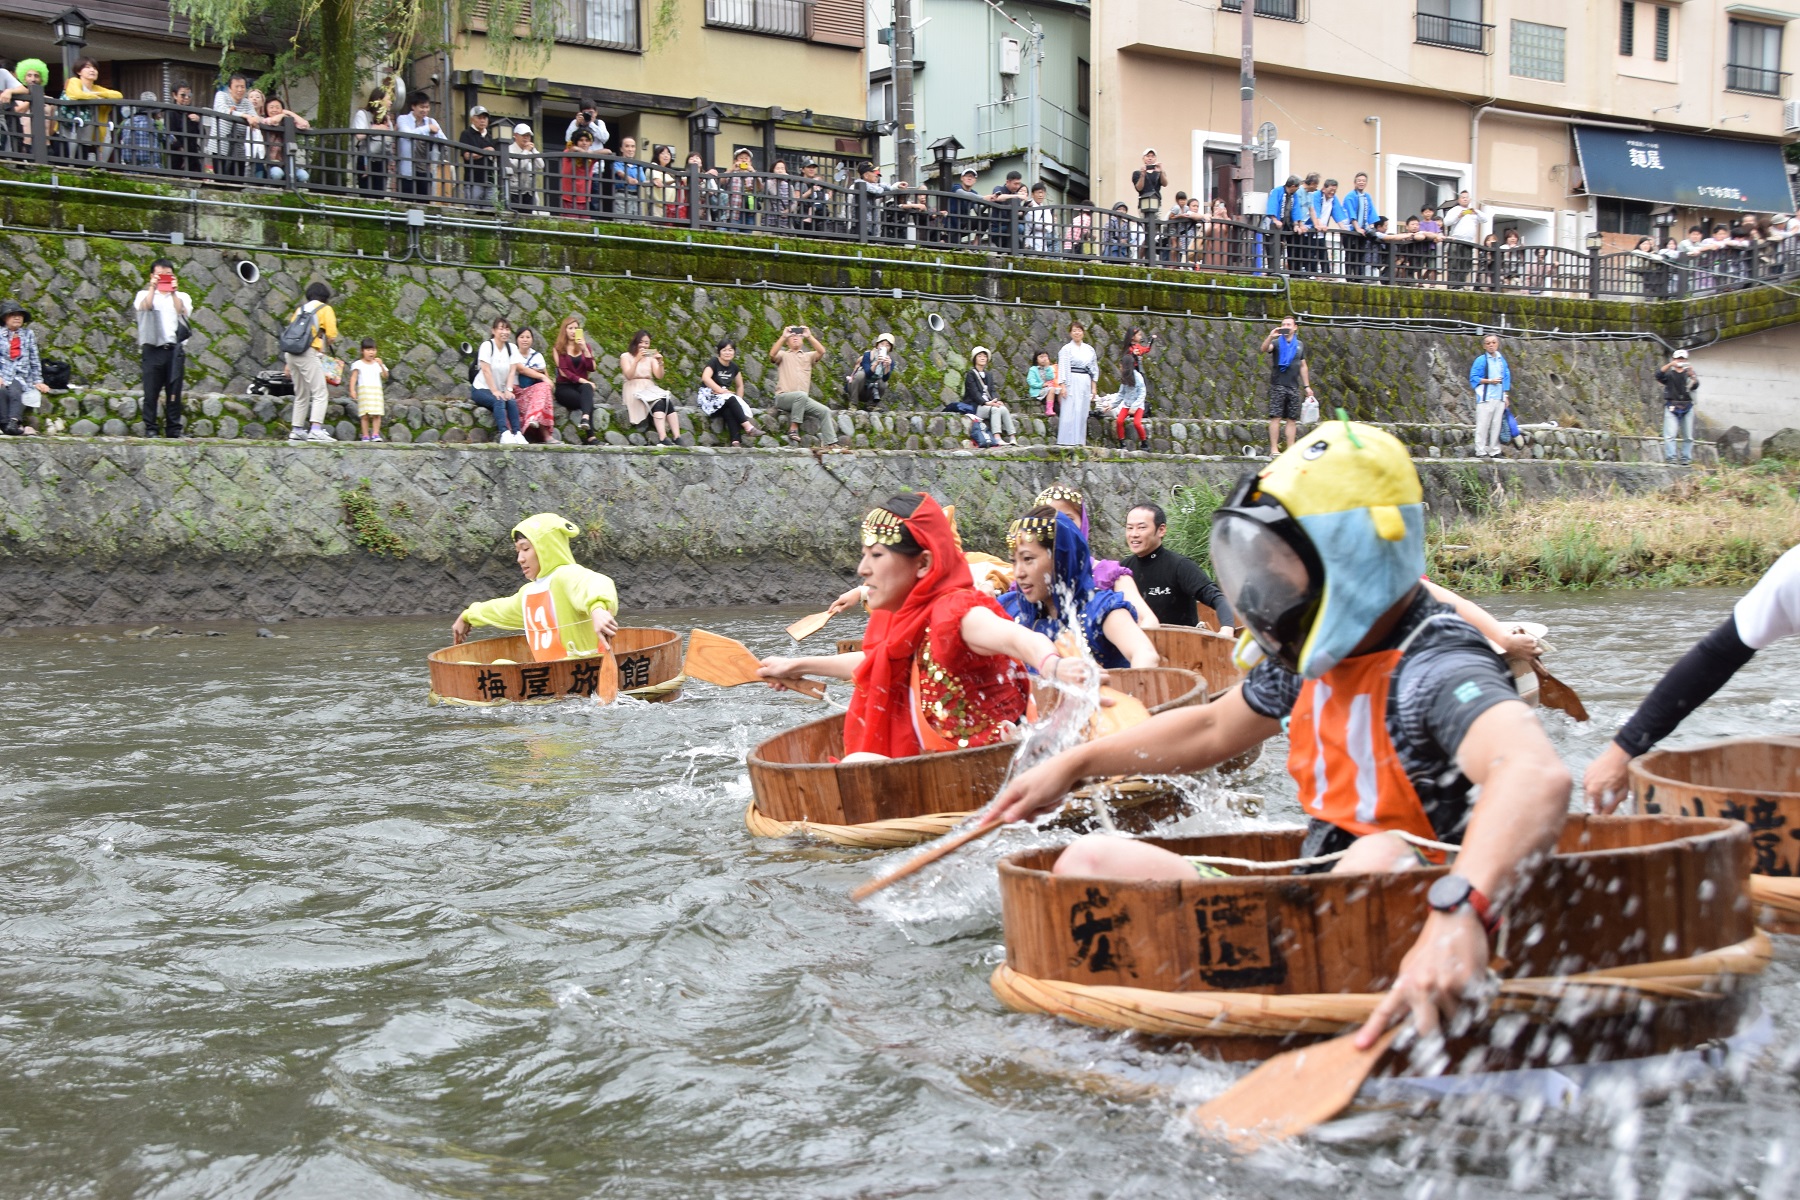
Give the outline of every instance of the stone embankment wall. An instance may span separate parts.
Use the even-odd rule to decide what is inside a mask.
[[[645,328],[668,357],[671,390],[690,394],[718,340],[737,341],[753,401],[767,401],[774,379],[766,354],[779,328],[797,322],[819,330],[829,353],[815,375],[815,394],[835,404],[842,376],[881,330],[896,334],[901,365],[889,407],[910,412],[933,411],[957,391],[973,345],[991,347],[1001,394],[1020,400],[1033,352],[1061,345],[1071,316],[1086,321],[1101,355],[1102,391],[1118,386],[1112,360],[1134,325],[1160,337],[1148,369],[1152,418],[1254,421],[1264,416],[1267,372],[1257,344],[1280,316],[1299,311],[1315,386],[1323,402],[1365,420],[1424,423],[1469,420],[1467,375],[1484,327],[1504,331],[1520,419],[1627,435],[1654,432],[1660,420],[1652,372],[1665,348],[1652,339],[1599,339],[1639,327],[1639,305],[1404,288],[1355,287],[1047,263],[1029,270],[1000,270],[971,253],[882,250],[878,266],[858,248],[743,238],[740,245],[686,241],[682,232],[612,225],[577,236],[557,222],[526,233],[374,224],[394,214],[264,210],[238,196],[230,206],[189,211],[179,199],[138,195],[73,199],[14,194],[0,179],[0,244],[17,298],[33,309],[47,353],[71,361],[78,384],[130,388],[138,370],[128,305],[157,255],[171,256],[197,305],[189,359],[192,391],[240,393],[254,374],[277,364],[276,335],[308,281],[331,285],[347,351],[366,335],[378,339],[398,396],[422,401],[454,392],[467,380],[460,345],[479,341],[495,316],[550,332],[564,315],[579,314],[609,360],[596,383],[602,401],[617,405],[616,357],[634,330]],[[237,274],[245,260],[261,271],[254,285]],[[75,231],[143,230],[131,239]]]
[[[923,488],[956,505],[968,547],[999,551],[1006,524],[1048,483],[1063,479],[1085,488],[1092,501],[1098,552],[1120,555],[1124,514],[1136,501],[1168,501],[1175,489],[1204,480],[1228,488],[1245,464],[1166,457],[1072,461],[935,452],[873,452],[816,459],[807,452],[427,445],[395,446],[119,441],[53,438],[0,441],[0,624],[56,624],[451,613],[472,599],[512,591],[519,583],[507,532],[523,515],[553,509],[584,525],[579,556],[616,577],[627,609],[736,603],[821,603],[850,583],[858,553],[855,524],[870,505],[900,490]],[[1675,478],[1665,467],[1567,462],[1425,463],[1420,466],[1434,514],[1447,515],[1463,503],[1657,487]]]

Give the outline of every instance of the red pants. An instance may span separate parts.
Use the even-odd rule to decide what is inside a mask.
[[[1117,414],[1116,429],[1116,437],[1123,442],[1125,434],[1126,418],[1130,417],[1135,427],[1136,433],[1139,440],[1147,440],[1147,436],[1143,422],[1141,413],[1136,410],[1120,409]]]

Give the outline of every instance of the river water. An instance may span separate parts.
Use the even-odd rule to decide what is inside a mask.
[[[955,903],[852,907],[845,893],[889,858],[747,836],[745,750],[816,710],[791,695],[695,686],[673,705],[479,710],[427,706],[424,655],[444,641],[444,621],[321,621],[281,625],[271,640],[244,626],[188,626],[183,637],[124,638],[120,629],[26,631],[0,641],[0,696],[11,732],[0,755],[0,1196],[1125,1197],[1773,1196],[1800,1191],[1800,944],[1784,941],[1761,994],[1774,1031],[1767,1050],[1680,1086],[1592,1086],[1567,1109],[1519,1103],[1355,1114],[1312,1140],[1239,1162],[1181,1132],[1183,1105],[1219,1092],[1236,1073],[1196,1054],[1003,1011],[985,981],[1002,954],[987,853],[969,858]],[[1574,766],[1589,759],[1663,667],[1729,610],[1730,594],[1698,591],[1496,600],[1494,611],[1550,624],[1556,673],[1581,691],[1598,720],[1585,730],[1554,713],[1547,724]],[[1764,651],[1676,739],[1800,728],[1800,645]],[[651,613],[672,628],[700,624],[775,652],[790,612]],[[1277,817],[1297,815],[1274,748],[1247,781]]]

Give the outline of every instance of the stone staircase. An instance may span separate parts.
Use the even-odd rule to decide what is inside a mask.
[[[834,411],[840,442],[860,450],[919,451],[967,449],[965,418],[941,411]],[[496,440],[492,415],[463,399],[441,397],[426,399],[388,399],[383,435],[393,443],[484,444]],[[288,436],[292,398],[212,393],[187,397],[187,436],[202,439],[282,440]],[[1267,423],[1261,417],[1233,420],[1198,418],[1146,418],[1151,454],[1239,459],[1267,452]],[[143,435],[137,394],[99,389],[75,389],[46,396],[36,420],[39,430],[79,437]],[[1524,430],[1525,446],[1506,448],[1507,458],[1591,462],[1662,463],[1662,439],[1569,428]],[[1473,443],[1472,425],[1374,422],[1400,438],[1419,459],[1469,459]],[[1054,446],[1054,422],[1045,416],[1015,409],[1021,452]],[[647,445],[647,433],[602,407],[600,433],[607,445]],[[1104,457],[1137,454],[1135,437],[1123,451],[1112,438],[1113,423],[1090,420],[1087,455]],[[685,445],[725,446],[722,422],[707,423],[690,409],[684,411]],[[356,441],[359,431],[347,406],[335,398],[328,407],[327,422],[339,441]],[[557,435],[563,443],[580,444],[575,427],[559,407]],[[1716,464],[1718,452],[1712,442],[1696,441],[1695,463]],[[783,437],[763,436],[756,446],[771,449],[791,444]],[[773,434],[782,432],[764,411],[757,420]],[[806,445],[817,441],[807,430]]]

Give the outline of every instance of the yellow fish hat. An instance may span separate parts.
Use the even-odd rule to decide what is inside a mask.
[[[1255,475],[1247,476],[1213,518],[1212,555],[1221,585],[1259,646],[1307,679],[1320,677],[1346,658],[1380,618],[1416,585],[1425,571],[1423,485],[1404,445],[1389,433],[1343,419],[1320,425]]]

